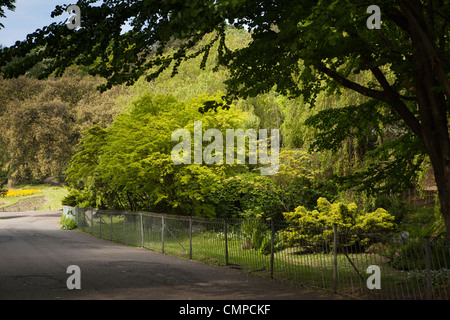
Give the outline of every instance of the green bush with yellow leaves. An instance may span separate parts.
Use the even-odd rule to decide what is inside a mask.
[[[311,252],[323,251],[332,248],[334,232],[334,224],[336,224],[339,233],[345,232],[346,236],[340,237],[339,244],[340,249],[353,245],[358,244],[357,248],[364,249],[365,244],[369,244],[368,234],[387,234],[393,232],[396,226],[394,222],[395,218],[382,208],[378,208],[373,212],[361,212],[355,203],[345,204],[341,202],[331,203],[325,198],[322,197],[317,200],[317,209],[309,211],[304,206],[299,206],[292,212],[284,213],[284,217],[291,226],[280,233],[280,240],[285,247],[299,247],[300,251]]]

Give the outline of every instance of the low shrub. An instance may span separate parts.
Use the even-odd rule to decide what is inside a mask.
[[[450,270],[445,268],[441,268],[443,269],[434,270],[430,270],[430,273],[431,283],[433,287],[441,286],[446,284],[450,282]],[[419,281],[423,283],[426,283],[427,279],[427,274],[425,270],[412,270],[408,272],[407,276],[407,280],[410,281],[415,281],[415,282]]]
[[[407,271],[416,270],[426,270],[426,265],[425,244],[421,242],[412,241],[401,245],[394,250],[391,250],[391,264],[394,268]],[[443,246],[437,243],[430,243],[429,253],[430,251],[430,270],[440,270],[442,265],[444,268],[449,260],[450,262],[450,253],[447,246]]]
[[[63,214],[60,220],[61,228],[61,229],[66,230],[72,230],[77,228],[77,223],[75,218],[72,213],[72,211],[69,211],[66,216]]]
[[[321,197],[317,201],[317,209],[309,211],[305,207],[301,206],[297,207],[294,212],[284,213],[285,220],[292,226],[286,229],[280,234],[282,242],[284,246],[297,246],[301,244],[306,247],[310,247],[316,250],[323,250],[325,244],[332,244],[334,231],[333,228],[335,223],[338,227],[339,232],[346,231],[350,234],[339,239],[339,245],[341,248],[357,244],[360,251],[365,249],[363,248],[370,243],[366,234],[384,234],[392,232],[395,228],[394,220],[396,219],[385,210],[379,207],[376,211],[367,213],[359,211],[355,203],[351,203],[347,205],[341,202],[335,203],[331,203],[326,199]],[[328,250],[332,247],[327,246]]]
[[[241,233],[244,238],[246,243],[246,247],[256,249],[260,249],[262,243],[267,229],[263,221],[254,219],[244,220],[241,224]]]
[[[242,222],[240,230],[245,242],[244,248],[257,250],[261,253],[266,255],[271,253],[272,232],[265,221],[261,219],[249,219]],[[280,240],[279,232],[275,232],[273,241],[274,243],[274,252],[280,251],[284,248]]]

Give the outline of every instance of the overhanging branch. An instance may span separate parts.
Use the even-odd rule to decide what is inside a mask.
[[[332,78],[340,84],[347,88],[348,88],[368,97],[371,97],[383,101],[387,102],[385,99],[383,91],[376,90],[365,87],[346,78],[341,75],[335,71],[327,67],[322,63],[316,63],[314,66],[320,71]]]
[[[316,63],[315,67],[345,87],[355,91],[365,96],[373,98],[387,103],[393,107],[398,114],[405,122],[415,135],[416,134],[422,140],[422,133],[420,123],[404,103],[399,99],[401,98],[390,86],[384,76],[378,68],[374,68],[373,72],[377,79],[385,90],[383,91],[376,90],[365,87],[342,76],[335,71],[329,68],[322,63]]]

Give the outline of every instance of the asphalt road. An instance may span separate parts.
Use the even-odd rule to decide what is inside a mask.
[[[201,263],[107,241],[76,231],[61,230],[58,222],[61,215],[59,211],[48,212],[0,213],[0,300],[30,300],[79,299],[100,300],[109,299],[188,300],[275,300],[279,299],[288,300],[329,300],[342,298],[285,284],[275,280],[259,277],[228,268],[206,265]],[[66,271],[71,264],[80,267],[80,279],[81,289],[68,289],[66,281],[72,275]]]

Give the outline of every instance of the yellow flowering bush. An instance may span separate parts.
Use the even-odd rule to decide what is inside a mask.
[[[26,196],[34,194],[38,194],[42,192],[41,190],[37,189],[20,189],[18,190],[9,190],[5,193],[7,194],[2,195],[2,197],[19,197]]]
[[[323,248],[323,244],[327,243],[332,244],[334,234],[333,225],[336,223],[340,231],[350,231],[350,235],[346,235],[345,240],[340,239],[340,247],[354,245],[359,243],[361,249],[369,242],[369,238],[365,237],[364,234],[375,234],[379,235],[395,231],[395,218],[382,208],[378,208],[373,212],[361,212],[355,203],[345,204],[341,202],[331,203],[325,198],[321,197],[317,200],[317,209],[309,211],[303,206],[297,207],[294,212],[289,212],[283,213],[286,220],[291,226],[280,233],[280,238],[284,246],[288,247],[301,244],[309,250],[313,250],[317,248]]]

